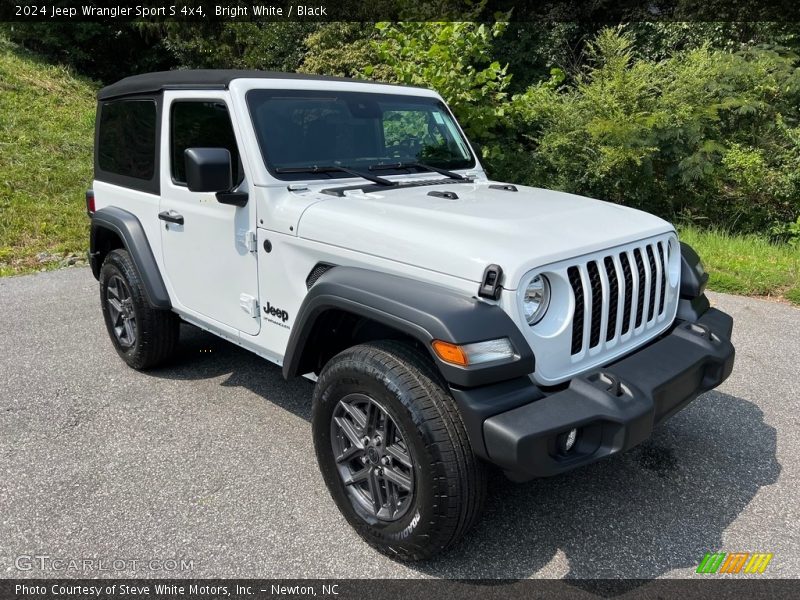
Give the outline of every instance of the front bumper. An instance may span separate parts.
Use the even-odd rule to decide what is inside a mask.
[[[452,390],[462,411],[471,441],[477,453],[503,469],[513,480],[524,480],[558,474],[626,450],[647,439],[655,426],[685,406],[700,394],[717,386],[729,376],[733,367],[735,350],[731,343],[732,321],[730,316],[716,309],[709,309],[695,322],[681,321],[666,335],[617,362],[573,379],[567,388],[553,394],[545,394],[531,382],[519,380],[496,386],[495,395],[490,389]],[[571,450],[565,453],[556,440],[571,429],[577,429],[577,440]]]

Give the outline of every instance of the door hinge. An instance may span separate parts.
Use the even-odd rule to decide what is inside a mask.
[[[254,297],[248,294],[240,294],[240,307],[252,318],[259,318],[259,304],[257,298]]]
[[[257,251],[257,235],[255,231],[249,230],[245,234],[245,244],[249,252],[254,253]]]

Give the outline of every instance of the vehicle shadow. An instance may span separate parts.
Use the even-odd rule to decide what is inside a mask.
[[[303,419],[309,421],[311,417],[311,395],[314,383],[304,378],[297,378],[287,381],[282,376],[281,368],[251,352],[186,323],[181,326],[179,347],[175,359],[162,368],[145,372],[150,376],[173,380],[203,380],[228,375],[221,386],[228,387],[243,387]]]
[[[485,512],[479,524],[459,545],[440,558],[408,566],[428,576],[461,579],[524,579],[536,574],[575,580],[617,578],[647,580],[677,569],[695,567],[706,552],[724,548],[723,533],[756,496],[761,487],[777,482],[781,468],[776,457],[777,431],[764,421],[763,414],[754,402],[712,390],[656,429],[650,440],[628,452],[560,476],[519,484],[508,481],[499,471],[492,471]],[[204,379],[229,374],[224,386],[241,386],[303,419],[310,420],[312,383],[303,379],[284,382],[279,368],[210,334],[185,326],[182,332],[180,356],[172,366],[150,373],[168,379]]]

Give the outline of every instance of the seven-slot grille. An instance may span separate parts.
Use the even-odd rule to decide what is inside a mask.
[[[666,309],[666,274],[668,270],[668,240],[647,242],[637,247],[567,268],[567,276],[575,298],[575,304],[572,320],[571,352],[573,356],[604,343],[609,345],[632,332],[639,333],[653,326]]]

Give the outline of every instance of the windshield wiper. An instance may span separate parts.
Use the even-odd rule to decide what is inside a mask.
[[[453,179],[466,180],[466,177],[456,172],[440,168],[420,162],[396,162],[398,163],[379,164],[371,165],[369,168],[370,171],[382,170],[403,169],[417,168],[435,172]]]
[[[321,166],[312,165],[314,166],[292,167],[280,167],[275,169],[275,172],[283,174],[288,173],[311,173],[313,174],[335,172],[342,172],[366,179],[380,185],[387,186],[394,186],[398,183],[381,177],[342,166],[335,165]]]

